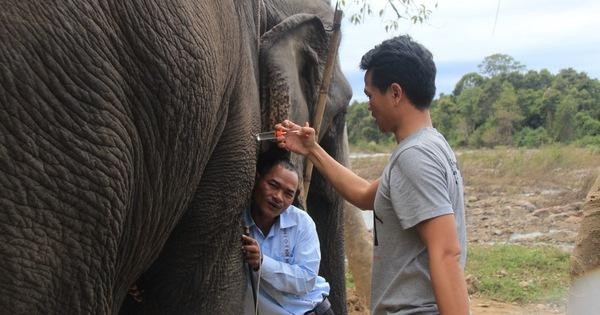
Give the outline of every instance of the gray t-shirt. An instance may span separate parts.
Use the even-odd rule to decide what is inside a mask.
[[[431,218],[454,213],[461,250],[460,262],[463,269],[466,259],[466,232],[464,212],[463,183],[454,154],[444,137],[433,128],[424,128],[417,131],[398,144],[382,174],[375,200],[374,215],[375,241],[373,263],[372,314],[439,314],[429,274],[427,251],[415,228],[418,223]]]

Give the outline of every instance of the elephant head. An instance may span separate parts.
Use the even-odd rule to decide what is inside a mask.
[[[283,12],[277,10],[270,16],[268,25],[275,24],[261,38],[260,54],[261,62],[261,113],[263,130],[271,130],[275,124],[287,118],[299,123],[313,121],[320,85],[327,60],[328,48],[332,36],[333,10],[323,2],[321,7],[314,4],[308,10],[304,7],[295,14],[290,14],[291,8]],[[307,210],[315,221],[321,242],[322,259],[320,272],[331,284],[331,299],[336,313],[346,313],[343,238],[343,200],[315,169],[311,178],[310,190],[306,200]],[[347,154],[343,141],[346,109],[351,97],[351,88],[342,73],[336,58],[331,84],[328,93],[319,138],[319,142],[328,153],[342,163],[347,162]],[[291,158],[297,166],[305,166],[304,157],[294,154]],[[263,154],[279,154],[267,144]]]

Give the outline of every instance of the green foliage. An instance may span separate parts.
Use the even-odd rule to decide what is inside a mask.
[[[353,276],[350,272],[346,272],[345,277],[345,287],[348,289],[352,289],[355,287],[355,283],[353,277]]]
[[[576,113],[574,118],[575,122],[575,132],[576,138],[582,138],[588,136],[600,136],[600,120],[595,119],[587,113],[583,112]]]
[[[468,251],[466,273],[475,279],[475,288],[478,293],[489,298],[506,301],[517,302],[537,302],[556,301],[564,297],[569,285],[569,254],[552,247],[528,247],[516,245],[497,245],[493,246],[471,245]]]
[[[584,147],[592,148],[597,150],[600,151],[600,135],[596,136],[585,136],[575,141],[575,144]]]
[[[555,76],[545,69],[538,71],[531,70],[524,72],[524,66],[508,55],[496,54],[485,58],[481,66],[483,75],[471,72],[464,75],[457,83],[452,94],[442,95],[432,102],[431,113],[433,124],[454,147],[474,147],[515,146],[536,147],[551,143],[570,144],[597,147],[600,134],[600,80],[590,78],[583,72],[578,72],[572,69],[563,69]],[[347,121],[350,144],[356,148],[376,152],[393,147],[395,143],[391,134],[381,134],[368,110],[368,104],[355,102],[348,110]]]
[[[495,145],[499,144],[504,145],[512,144],[512,137],[517,127],[523,118],[520,107],[517,102],[517,96],[514,88],[511,83],[505,81],[502,85],[502,89],[498,98],[493,104],[493,114],[489,119],[496,133],[500,137],[493,143],[488,143]]]
[[[530,147],[528,148],[534,147],[538,147],[542,145],[547,144],[552,142],[551,138],[544,127],[540,127],[535,129],[531,129],[530,127],[525,127],[518,132],[515,136],[515,143],[517,146]]]
[[[361,103],[355,101],[349,107],[346,116],[346,122],[348,130],[348,142],[354,147],[358,147],[364,151],[375,152],[380,152],[394,145],[395,141],[392,134],[384,134],[379,131],[374,119],[371,115],[368,109],[368,103],[365,102]]]
[[[547,70],[524,72],[524,66],[510,56],[499,54],[495,54],[485,58],[480,67],[482,75],[475,73],[467,73],[457,83],[452,95],[442,95],[432,104],[432,119],[435,127],[441,131],[453,146],[492,147],[499,145],[512,145],[533,147],[554,142],[566,144],[573,143],[586,146],[594,146],[596,142],[595,137],[600,135],[600,80],[588,78],[587,74],[570,69],[561,70],[557,75],[553,75]]]
[[[553,127],[553,135],[555,139],[561,142],[568,143],[574,136],[575,114],[576,114],[577,106],[574,99],[570,98],[563,98],[558,104],[555,115],[554,120]]]
[[[372,16],[377,12],[378,16],[383,20],[387,12],[391,13],[391,19],[387,20],[383,23],[385,31],[399,30],[399,20],[406,20],[414,24],[422,23],[429,19],[432,12],[431,7],[437,8],[437,2],[432,3],[431,1],[419,0],[387,0],[383,2],[372,2],[365,0],[339,0],[340,8],[346,8],[349,4],[353,5],[349,11],[351,13],[349,19],[352,24],[360,24],[365,20],[367,16]],[[428,2],[426,6],[425,2]]]
[[[482,63],[478,65],[481,74],[491,77],[507,74],[514,72],[519,72],[525,70],[525,66],[523,65],[512,57],[508,55],[498,53],[485,57]]]

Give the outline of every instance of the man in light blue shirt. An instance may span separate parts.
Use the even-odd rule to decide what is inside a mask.
[[[289,160],[280,158],[259,163],[251,208],[244,212],[244,224],[248,227],[249,236],[243,235],[243,249],[245,260],[253,269],[250,275],[253,279],[249,283],[244,305],[244,314],[255,314],[253,291],[257,291],[257,299],[258,313],[262,315],[275,314],[324,314],[333,315],[329,302],[326,298],[329,294],[330,286],[318,273],[321,256],[319,241],[314,222],[306,212],[292,205],[297,193],[299,176],[293,164]]]

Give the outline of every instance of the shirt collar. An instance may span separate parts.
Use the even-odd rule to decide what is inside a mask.
[[[291,205],[289,207],[280,214],[280,227],[282,228],[286,228],[294,226],[298,224],[297,220],[297,216],[292,215],[291,212],[295,209],[291,209],[295,206]]]
[[[295,207],[291,205],[279,215],[280,228],[286,228],[294,226],[298,224],[297,217],[291,214]],[[245,226],[250,227],[256,225],[252,217],[250,208],[247,208],[244,214],[244,220]]]

